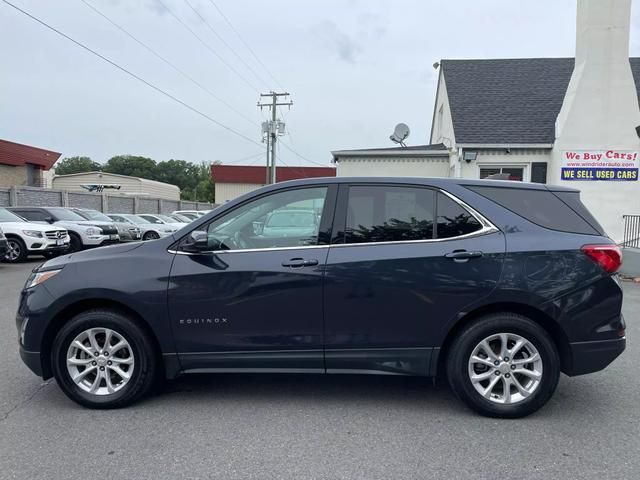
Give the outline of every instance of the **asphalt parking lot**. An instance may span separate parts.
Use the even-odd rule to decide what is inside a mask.
[[[640,285],[625,283],[625,314],[628,324],[628,350],[604,372],[571,379],[562,376],[557,392],[547,406],[529,418],[511,421],[482,418],[470,412],[444,386],[434,387],[428,379],[384,376],[219,375],[185,377],[167,384],[160,393],[126,410],[94,411],[81,408],[66,398],[52,380],[45,382],[33,375],[19,359],[14,321],[18,292],[36,261],[18,265],[0,265],[0,479],[130,478],[135,479],[186,478],[255,479],[362,479],[419,478],[628,479],[640,477],[640,381],[637,373],[640,357],[638,314],[640,310]]]

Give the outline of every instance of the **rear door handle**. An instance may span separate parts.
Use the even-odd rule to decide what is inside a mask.
[[[318,259],[312,259],[294,258],[287,261],[282,262],[282,266],[284,267],[299,268],[307,266],[314,266],[319,264]]]
[[[479,251],[456,250],[456,251],[451,252],[444,255],[445,257],[453,260],[457,262],[465,262],[473,258],[478,258],[483,256],[483,252]]]

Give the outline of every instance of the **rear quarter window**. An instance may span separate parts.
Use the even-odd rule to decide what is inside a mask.
[[[516,188],[480,186],[465,186],[469,189],[487,198],[533,223],[540,226],[554,230],[580,234],[599,235],[603,234],[558,196],[549,190],[540,190]],[[589,212],[579,200],[579,193],[577,203],[579,203],[584,211]],[[575,199],[571,203],[576,204]]]

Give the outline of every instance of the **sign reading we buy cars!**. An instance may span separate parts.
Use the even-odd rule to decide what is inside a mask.
[[[561,180],[574,181],[638,181],[638,175],[640,156],[639,151],[601,150],[569,150],[562,153]]]

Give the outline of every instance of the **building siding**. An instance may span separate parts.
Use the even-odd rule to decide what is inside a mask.
[[[222,204],[239,196],[264,186],[263,184],[243,183],[215,183],[215,200],[217,204]]]
[[[90,173],[60,176],[55,176],[52,181],[53,188],[70,191],[87,192],[81,185],[86,184],[114,184],[122,187],[117,191],[121,193],[143,195],[147,195],[154,198],[160,198],[172,200],[179,200],[180,195],[180,191],[177,186],[135,177],[122,176],[99,172],[88,172]]]
[[[18,166],[6,165],[0,164],[0,187],[23,186],[27,184],[27,170],[25,166]]]
[[[443,157],[369,157],[347,158],[343,157],[338,159],[337,176],[341,177],[348,176],[381,176],[400,177],[404,176],[411,177],[449,177],[449,157]]]

